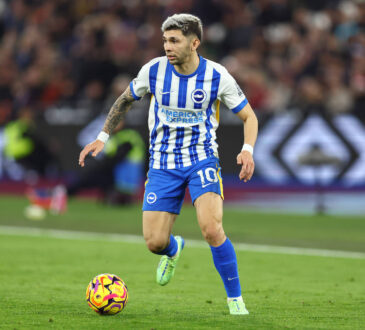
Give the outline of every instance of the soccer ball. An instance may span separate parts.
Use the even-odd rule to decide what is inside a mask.
[[[126,305],[128,301],[128,291],[127,287],[124,282],[121,278],[115,275],[111,274],[100,274],[93,278],[89,284],[86,291],[86,299],[91,309],[98,313],[102,315],[113,315],[118,313],[122,311]]]

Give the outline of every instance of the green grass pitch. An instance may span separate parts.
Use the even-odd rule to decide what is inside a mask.
[[[282,329],[364,329],[365,319],[365,259],[354,259],[291,255],[257,252],[237,251],[239,267],[245,302],[250,312],[248,316],[230,316],[226,305],[224,288],[214,268],[209,248],[191,246],[187,244],[172,282],[164,288],[155,284],[155,269],[160,257],[150,254],[142,243],[72,238],[68,239],[43,236],[10,235],[0,232],[0,293],[1,299],[0,328],[11,329]],[[321,248],[364,252],[365,248],[364,218],[317,217],[272,215],[226,210],[225,215],[226,230],[233,242],[244,242]],[[49,216],[41,222],[32,222],[21,216],[26,203],[25,199],[1,196],[0,201],[0,226],[18,226],[99,232],[141,234],[141,212],[139,207],[117,208],[106,208],[91,202],[72,200],[68,214],[60,216]],[[115,316],[104,317],[98,315],[89,308],[85,300],[85,291],[88,283],[95,275],[108,272],[118,274],[127,284],[130,296],[125,310]],[[200,238],[192,207],[186,207],[174,230],[190,238]]]

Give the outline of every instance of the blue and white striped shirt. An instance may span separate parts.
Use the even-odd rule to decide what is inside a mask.
[[[174,169],[189,166],[214,155],[218,158],[218,146],[216,142],[216,130],[219,124],[219,105],[221,101],[235,113],[240,112],[248,102],[245,96],[233,78],[223,66],[200,56],[200,62],[196,71],[189,75],[182,75],[175,70],[174,66],[169,63],[168,59],[164,56],[152,60],[142,67],[138,75],[129,85],[134,98],[138,100],[148,93],[152,93],[148,121],[150,133],[150,167],[157,169]]]

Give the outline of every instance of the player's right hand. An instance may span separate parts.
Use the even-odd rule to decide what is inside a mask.
[[[84,164],[86,156],[91,152],[92,152],[92,156],[95,157],[103,150],[105,143],[97,139],[91,143],[90,143],[84,147],[84,148],[81,152],[79,158],[79,165],[82,167],[84,167],[85,163]]]

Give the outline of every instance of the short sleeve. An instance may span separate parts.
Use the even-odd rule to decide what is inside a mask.
[[[137,77],[130,82],[130,89],[135,100],[140,100],[143,96],[149,92],[150,92],[149,88],[149,69],[150,67],[149,62],[142,67],[137,76]]]
[[[243,109],[246,105],[249,102],[241,89],[233,77],[226,70],[222,73],[220,87],[218,93],[218,99],[222,101],[233,113],[237,113]]]

